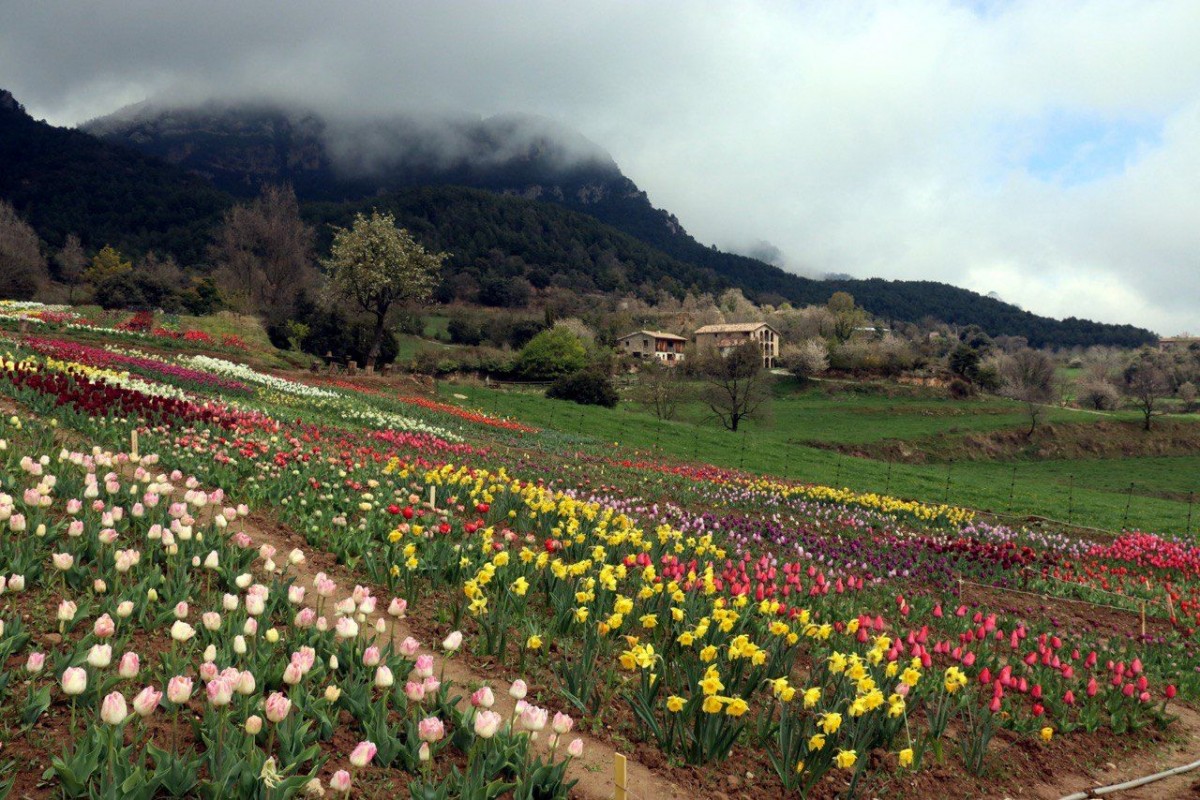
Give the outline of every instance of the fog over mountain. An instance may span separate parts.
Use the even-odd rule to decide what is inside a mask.
[[[0,76],[36,117],[73,125],[152,97],[182,103],[263,97],[318,109],[328,118],[446,117],[486,120],[517,113],[555,120],[603,147],[658,208],[670,209],[700,241],[746,252],[757,240],[772,242],[790,269],[947,281],[983,292],[994,289],[1037,313],[1139,323],[1166,332],[1200,328],[1194,299],[1199,296],[1200,204],[1200,5],[1191,0],[1084,0],[1068,3],[933,0],[808,2],[586,4],[459,2],[424,4],[298,0],[287,5],[227,0],[170,3],[110,0],[85,4],[50,1],[6,4],[0,11]],[[393,145],[384,129],[362,130],[335,157],[346,168],[370,171]],[[471,151],[472,139],[450,137],[429,155],[452,158]]]

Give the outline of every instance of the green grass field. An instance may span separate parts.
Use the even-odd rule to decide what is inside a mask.
[[[698,405],[683,407],[680,420],[661,421],[628,402],[613,410],[548,400],[537,390],[506,387],[500,390],[471,385],[442,384],[441,394],[449,400],[454,393],[467,395],[464,405],[595,441],[672,459],[699,462],[932,502],[945,502],[997,513],[1040,516],[1112,530],[1127,527],[1174,533],[1194,532],[1200,525],[1200,513],[1190,521],[1189,492],[1200,492],[1200,456],[1059,461],[965,461],[947,464],[903,464],[846,455],[813,444],[867,443],[889,438],[910,439],[942,433],[991,431],[1026,424],[1020,406],[994,397],[956,401],[925,397],[886,397],[848,393],[830,396],[818,387],[797,391],[779,386],[770,424],[749,424],[736,435],[700,418]],[[1055,408],[1050,418],[1057,421],[1090,421],[1104,417]]]
[[[985,432],[1028,425],[1028,417],[1023,405],[996,397],[984,396],[963,400],[955,400],[930,394],[914,397],[890,397],[849,392],[829,393],[837,384],[821,382],[799,389],[791,381],[779,381],[773,408],[774,424],[792,442],[835,444],[858,444],[890,439],[904,440],[947,433]],[[1076,410],[1055,408],[1047,411],[1046,420],[1053,422],[1091,421],[1091,417]],[[696,420],[703,412],[696,405],[688,409],[690,417]]]

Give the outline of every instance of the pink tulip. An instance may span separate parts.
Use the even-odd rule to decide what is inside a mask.
[[[427,654],[418,656],[414,672],[419,677],[424,678],[433,675],[433,656]]]
[[[418,641],[411,637],[406,637],[401,643],[399,647],[399,652],[404,656],[410,658],[416,655],[420,647],[420,645]]]
[[[330,789],[335,792],[347,795],[350,793],[351,785],[351,777],[348,771],[342,770],[337,770],[330,780]]]
[[[490,709],[494,704],[495,698],[491,688],[487,686],[483,686],[471,695],[470,701],[473,706],[481,708]]]
[[[376,646],[370,646],[364,651],[363,658],[363,662],[365,666],[372,667],[377,666],[380,662],[381,658],[380,649]]]
[[[159,705],[163,696],[161,691],[156,690],[154,687],[147,686],[133,699],[133,709],[139,716],[143,718],[147,717],[155,711]]]
[[[518,679],[511,684],[509,691],[510,696],[518,700],[522,699],[526,696],[528,691],[526,683],[522,679]]]
[[[244,696],[248,696],[254,694],[256,687],[256,681],[252,672],[246,669],[236,676],[236,678],[230,681],[234,686],[237,693]]]
[[[412,681],[408,681],[405,686],[405,696],[411,701],[417,703],[422,703],[425,697],[425,692],[423,684]]]
[[[96,637],[102,639],[111,637],[115,632],[115,624],[111,616],[106,613],[97,619],[94,624],[93,631]]]
[[[548,712],[544,709],[534,706],[528,706],[520,713],[520,720],[522,727],[531,732],[539,732],[545,729],[548,719]]]
[[[576,738],[568,745],[568,752],[571,757],[577,758],[581,756],[583,751],[583,743],[580,738]]]
[[[65,694],[69,696],[76,696],[81,694],[86,690],[88,676],[86,670],[80,667],[70,667],[65,670],[61,679],[61,685]]]
[[[568,733],[572,730],[574,723],[573,719],[569,715],[559,712],[554,715],[552,723],[552,729],[556,734],[561,735]]]
[[[215,707],[221,707],[228,706],[232,699],[233,691],[233,687],[229,682],[219,677],[214,679],[206,685],[206,691],[209,702]]]
[[[418,724],[418,729],[419,737],[422,741],[429,742],[436,742],[441,740],[445,735],[445,729],[444,724],[440,718],[436,717],[428,717],[421,720]]]
[[[352,765],[358,768],[363,768],[375,757],[378,748],[375,744],[369,741],[361,741],[354,749],[351,753],[349,758]]]
[[[293,686],[299,684],[303,676],[303,671],[300,665],[293,660],[284,670],[283,679],[284,683]]]
[[[178,705],[187,703],[191,696],[193,691],[193,682],[190,677],[180,676],[175,676],[168,681],[167,696],[170,702]]]
[[[101,718],[105,723],[115,726],[121,724],[128,716],[128,711],[125,699],[120,692],[112,692],[103,699],[101,707]]]
[[[499,714],[488,709],[484,709],[476,714],[474,720],[474,729],[476,734],[484,739],[490,739],[497,733],[504,719]]]
[[[140,670],[140,660],[138,655],[133,652],[126,652],[122,656],[119,662],[118,669],[118,673],[121,678],[127,679],[131,679],[137,676]]]
[[[335,625],[335,630],[338,637],[342,639],[352,639],[358,636],[359,629],[357,623],[352,619],[348,617],[339,617]]]
[[[99,669],[107,668],[111,663],[112,659],[112,649],[111,645],[96,644],[92,646],[88,653],[87,660],[90,666]]]
[[[277,724],[283,721],[289,714],[291,707],[291,701],[281,693],[277,692],[273,692],[267,699],[265,703],[265,713],[268,720]]]

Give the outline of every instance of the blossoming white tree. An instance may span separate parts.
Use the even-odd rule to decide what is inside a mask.
[[[401,304],[425,302],[429,297],[447,253],[429,253],[405,230],[396,227],[393,214],[373,211],[369,217],[358,213],[350,229],[337,229],[329,258],[323,262],[329,271],[330,289],[335,296],[355,304],[363,311],[373,314],[376,321],[366,366],[372,369],[378,356],[390,311]]]

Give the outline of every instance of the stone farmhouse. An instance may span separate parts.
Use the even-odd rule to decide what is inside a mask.
[[[725,355],[750,341],[757,342],[761,348],[764,367],[771,368],[775,366],[779,356],[779,333],[765,322],[751,323],[716,324],[703,326],[695,331],[694,337],[698,350],[712,348]]]
[[[665,332],[643,330],[628,334],[617,339],[617,346],[620,351],[641,359],[655,358],[668,364],[674,364],[684,359],[684,347],[688,341],[685,337]]]

